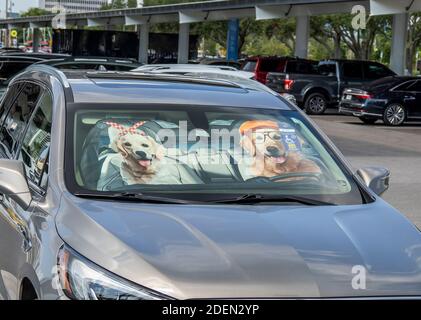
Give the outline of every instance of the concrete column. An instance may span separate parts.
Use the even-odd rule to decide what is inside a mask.
[[[188,63],[189,55],[189,35],[190,25],[187,23],[182,23],[184,24],[180,24],[179,31],[178,52],[178,63],[180,64],[184,63]]]
[[[310,22],[310,17],[308,16],[298,16],[296,19],[296,35],[295,52],[295,56],[302,58],[307,58],[308,56],[308,44],[309,40]]]
[[[149,24],[142,24],[144,25],[139,25],[140,31],[139,53],[139,59],[138,59],[140,63],[147,64],[148,62],[148,58],[149,38]]]
[[[391,51],[390,66],[393,71],[400,75],[404,75],[406,64],[406,43],[408,32],[408,26],[409,20],[407,12],[402,14],[396,14],[393,16],[392,39],[392,46]]]
[[[33,51],[34,53],[39,52],[40,38],[40,29],[38,28],[33,28]]]

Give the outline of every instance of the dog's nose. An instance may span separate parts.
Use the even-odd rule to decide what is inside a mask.
[[[148,158],[146,153],[143,151],[137,151],[135,152],[137,156],[141,158],[143,160],[147,160],[147,158]]]
[[[266,149],[269,154],[273,156],[280,156],[281,154],[280,150],[276,147],[272,146],[268,146]]]

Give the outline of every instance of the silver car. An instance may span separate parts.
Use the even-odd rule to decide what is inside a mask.
[[[421,232],[378,196],[388,188],[389,172],[381,168],[367,168],[354,172],[327,138],[297,107],[267,92],[245,88],[230,82],[163,75],[145,75],[129,73],[64,73],[48,66],[32,66],[12,80],[1,104],[0,151],[0,299],[147,300],[205,298],[326,298],[421,297]]]

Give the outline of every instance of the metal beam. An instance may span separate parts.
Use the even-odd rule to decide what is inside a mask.
[[[334,5],[331,3],[317,3],[305,5],[296,4],[296,5],[291,4],[289,5],[272,5],[256,6],[256,19],[259,20],[276,19],[290,17],[308,16],[329,14],[344,13],[351,13],[352,8],[356,5],[362,5],[366,7],[368,12],[370,3],[366,0],[367,1],[349,1],[342,3],[339,5]]]
[[[89,18],[91,25],[102,25],[101,19],[112,19],[108,24],[123,24],[127,21],[130,21],[129,17],[135,20],[140,17],[148,17],[148,23],[158,23],[174,21],[179,21],[181,12],[187,15],[182,18],[197,20],[203,19],[212,21],[246,17],[254,17],[258,11],[256,7],[262,8],[267,12],[280,6],[284,8],[292,6],[291,8],[290,15],[295,16],[303,15],[324,14],[341,11],[348,11],[350,7],[355,4],[368,4],[370,0],[261,0],[218,0],[212,1],[153,6],[149,6],[141,8],[112,10],[103,11],[66,14],[66,24],[71,25],[80,25],[80,21],[84,20],[86,25]],[[0,20],[0,26],[6,26],[9,24],[13,24],[17,26],[26,26],[30,23],[37,23],[44,22],[50,25],[56,14],[42,16],[18,18],[14,19]],[[140,24],[133,21],[131,23]],[[417,2],[421,0],[414,0]]]

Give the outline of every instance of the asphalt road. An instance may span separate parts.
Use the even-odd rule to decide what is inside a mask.
[[[397,128],[384,126],[381,121],[374,125],[365,125],[357,118],[339,115],[334,111],[322,116],[312,116],[313,119],[333,141],[355,168],[367,166],[384,166],[391,170],[391,187],[383,198],[408,217],[412,222],[421,228],[421,123],[411,123]]]

